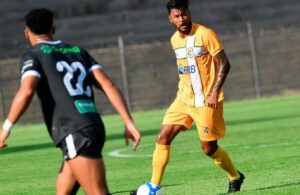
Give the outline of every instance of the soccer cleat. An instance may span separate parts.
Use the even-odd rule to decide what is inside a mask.
[[[245,179],[245,177],[242,173],[238,171],[239,175],[240,173],[240,178],[236,180],[233,180],[229,182],[229,188],[228,193],[234,193],[240,191],[240,188],[242,184],[244,179]]]
[[[136,195],[137,194],[137,190],[132,190],[130,193],[130,195]]]

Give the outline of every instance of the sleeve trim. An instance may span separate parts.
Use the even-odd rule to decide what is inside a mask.
[[[23,75],[22,74],[21,81],[26,77],[30,76],[34,76],[40,78],[41,78],[41,76],[39,72],[32,70],[28,70],[30,71],[26,71]]]
[[[216,56],[217,54],[223,50],[222,46],[221,48],[220,48],[213,53],[211,53],[212,56]]]
[[[98,64],[94,64],[94,66],[93,64],[89,70],[89,72],[91,72],[96,69],[102,69],[102,66]]]

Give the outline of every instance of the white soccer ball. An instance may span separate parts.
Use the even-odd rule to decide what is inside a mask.
[[[136,195],[163,195],[162,191],[159,186],[156,186],[156,187],[151,184],[151,183],[148,182],[142,185],[138,188],[137,193]]]

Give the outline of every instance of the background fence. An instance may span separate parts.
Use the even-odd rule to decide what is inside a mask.
[[[299,75],[300,71],[300,59],[299,55],[300,51],[300,29],[280,29],[273,31],[267,31],[252,32],[251,22],[248,24],[245,32],[233,35],[220,36],[222,43],[231,63],[232,67],[224,86],[226,99],[228,101],[257,98],[261,97],[294,93],[300,91],[300,79]],[[175,57],[169,41],[127,45],[123,41],[122,37],[115,37],[119,42],[119,47],[102,48],[91,50],[90,53],[105,67],[103,68],[125,95],[132,111],[138,111],[162,108],[167,107],[175,97],[177,89],[178,78]],[[12,99],[19,86],[19,80],[18,59],[0,60],[0,119],[3,120],[8,111]],[[35,97],[27,113],[20,121],[24,123],[31,122],[42,122],[38,99]],[[100,92],[96,91],[95,95],[98,108],[102,114],[107,114],[115,112],[104,95]]]

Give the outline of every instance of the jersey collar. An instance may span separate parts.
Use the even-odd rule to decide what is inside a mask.
[[[61,40],[53,41],[48,41],[42,40],[37,42],[39,43],[37,44],[42,43],[51,44],[54,45],[62,43],[61,42]]]

